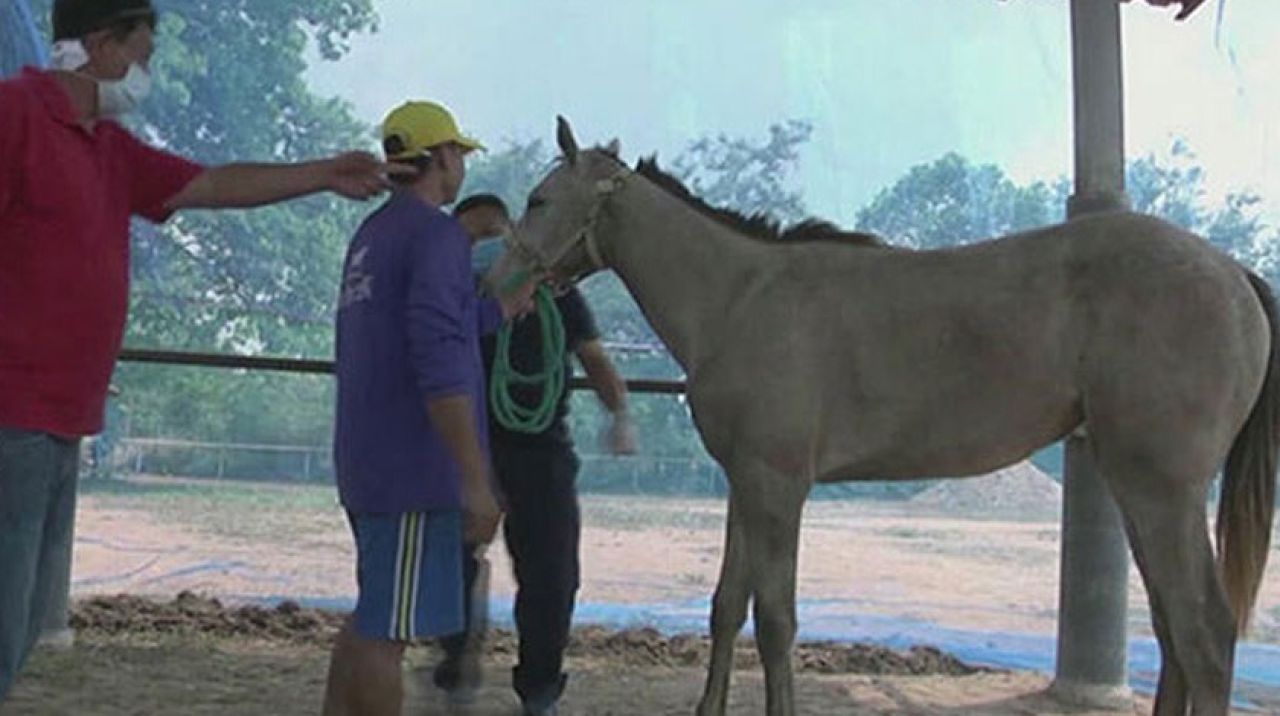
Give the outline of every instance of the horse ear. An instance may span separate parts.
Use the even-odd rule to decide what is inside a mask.
[[[616,159],[619,157],[620,151],[620,142],[618,138],[614,138],[603,148],[608,154]]]
[[[562,152],[566,159],[571,165],[576,162],[578,151],[578,145],[568,121],[562,116],[557,116],[557,142]]]

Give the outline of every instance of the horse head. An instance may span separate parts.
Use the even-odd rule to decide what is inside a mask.
[[[595,236],[596,224],[607,200],[620,186],[630,171],[618,158],[619,144],[616,139],[602,147],[580,150],[568,121],[557,117],[557,140],[562,157],[531,193],[524,212],[507,244],[507,249],[486,277],[486,282],[491,290],[517,284],[530,274],[545,274],[558,283],[574,282],[605,267]]]

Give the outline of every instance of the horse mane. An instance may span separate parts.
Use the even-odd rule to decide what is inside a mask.
[[[748,216],[728,208],[711,206],[693,193],[677,178],[661,169],[655,156],[641,159],[637,162],[636,172],[698,212],[749,237],[768,242],[811,242],[824,241],[865,246],[884,246],[888,245],[879,237],[870,233],[846,231],[826,220],[809,218],[784,229],[779,221],[767,214],[758,212]]]

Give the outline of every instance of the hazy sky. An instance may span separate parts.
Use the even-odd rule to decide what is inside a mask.
[[[627,157],[657,152],[668,159],[696,137],[721,132],[762,137],[770,123],[789,118],[809,119],[816,129],[792,184],[803,191],[812,212],[848,222],[867,199],[912,166],[953,150],[977,161],[998,163],[1020,181],[1069,173],[1071,158],[1070,69],[1067,0],[492,0],[482,3],[374,0],[382,21],[378,34],[356,39],[348,58],[314,66],[310,78],[319,91],[352,100],[360,117],[375,124],[390,107],[409,97],[432,98],[450,106],[465,129],[495,147],[507,139],[552,138],[555,113],[569,117],[583,143],[619,137]],[[1175,137],[1186,137],[1216,188],[1254,188],[1268,198],[1270,215],[1280,219],[1280,172],[1276,131],[1280,124],[1280,51],[1271,47],[1280,36],[1280,1],[1229,0],[1219,34],[1216,0],[1211,0],[1185,24],[1143,4],[1124,8],[1129,154],[1165,153]]]

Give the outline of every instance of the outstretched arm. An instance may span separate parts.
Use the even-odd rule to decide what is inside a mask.
[[[379,193],[387,187],[386,175],[415,171],[410,167],[382,162],[366,152],[350,152],[329,159],[291,164],[263,164],[245,163],[229,164],[205,170],[164,204],[170,210],[193,208],[245,208],[261,206],[323,191],[332,191],[350,199],[366,199]]]

